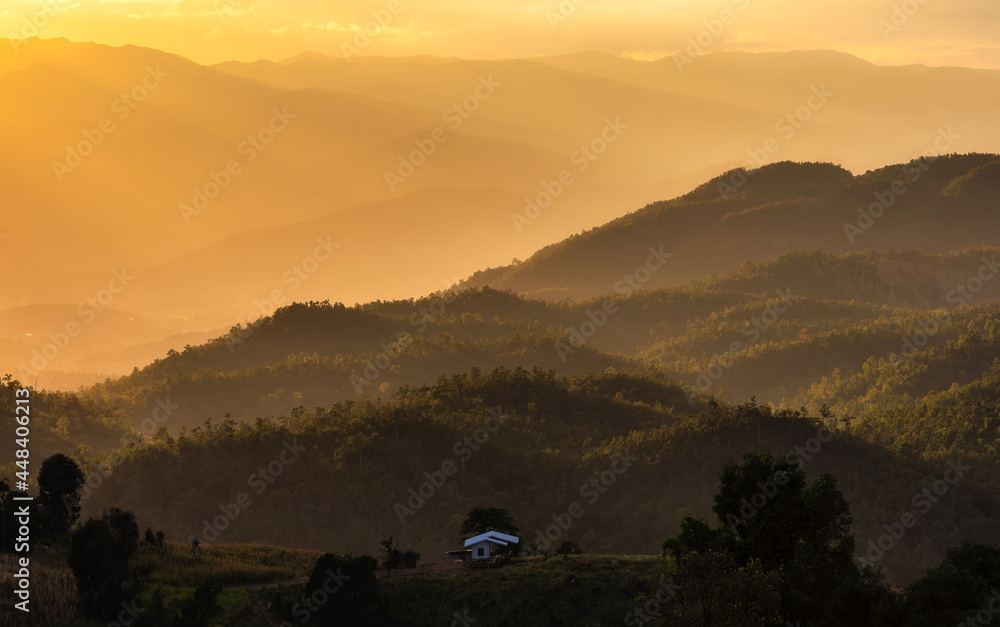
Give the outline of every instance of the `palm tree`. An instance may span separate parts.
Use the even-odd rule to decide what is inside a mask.
[[[387,577],[391,577],[391,569],[395,557],[398,552],[396,543],[394,541],[392,535],[389,538],[380,542],[381,550],[384,554],[383,561],[387,573]]]

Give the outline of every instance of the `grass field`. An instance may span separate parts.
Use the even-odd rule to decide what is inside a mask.
[[[387,578],[379,578],[380,593],[390,624],[399,627],[431,627],[470,624],[476,627],[544,627],[556,626],[593,627],[623,624],[637,608],[637,600],[655,596],[660,580],[661,560],[652,556],[574,555],[565,560],[560,557],[543,560],[539,557],[516,560],[504,568],[485,570],[462,568],[443,568],[435,564],[424,565],[416,571],[400,571]],[[305,590],[302,584],[273,587],[262,591],[263,601],[274,601],[278,594],[284,599],[302,599]],[[290,616],[278,618],[296,623]]]
[[[161,549],[141,549],[135,560],[135,566],[149,581],[171,585],[180,585],[194,587],[207,583],[216,583],[225,587],[245,586],[290,580],[301,576],[308,577],[316,560],[322,554],[316,551],[299,550],[259,544],[235,544],[201,545],[201,559],[194,558],[190,545],[168,543]]]
[[[642,595],[654,595],[659,582],[660,561],[657,557],[635,556],[574,555],[567,558],[533,559],[520,567],[481,571],[467,577],[401,577],[381,580],[383,595],[390,614],[403,624],[420,625],[450,625],[460,618],[475,618],[477,627],[499,626],[522,627],[558,625],[588,627],[622,624]]]
[[[270,624],[256,616],[252,604],[253,590],[261,586],[307,577],[320,553],[263,545],[230,544],[203,546],[200,560],[194,558],[189,545],[169,543],[158,549],[142,547],[133,559],[133,567],[146,584],[145,598],[148,603],[154,594],[161,602],[169,604],[192,595],[197,586],[208,583],[217,584],[225,588],[218,599],[223,611],[216,624],[251,627]],[[54,548],[50,551],[37,551],[32,557],[34,627],[56,626],[97,627],[96,623],[81,621],[71,622],[76,601],[75,581],[65,562],[65,549]],[[7,600],[13,597],[14,579],[12,575],[14,562],[12,556],[2,556],[0,562],[0,627],[17,627],[28,624]]]
[[[623,623],[637,608],[637,601],[656,594],[661,568],[660,559],[652,556],[576,555],[566,559],[555,557],[544,560],[539,557],[519,559],[501,569],[476,570],[456,565],[426,564],[415,570],[402,570],[378,581],[389,624],[413,627],[472,624],[476,627],[509,626],[527,627],[556,625],[590,627]],[[286,621],[297,625],[299,620],[288,616],[269,616],[265,607],[278,596],[296,600],[303,596],[307,579],[320,553],[262,545],[234,544],[203,546],[200,560],[194,557],[189,545],[169,543],[160,549],[142,548],[134,559],[134,568],[145,583],[143,602],[168,607],[193,594],[196,587],[210,582],[225,588],[219,598],[223,611],[214,624],[221,626],[259,627]],[[72,625],[76,627],[98,627],[91,622],[64,622],[76,599],[73,578],[57,550],[40,556],[35,603],[49,607],[53,622],[39,622],[36,614],[36,625]],[[5,606],[0,627],[20,625]],[[1,574],[0,589],[12,590],[13,580],[10,575]]]

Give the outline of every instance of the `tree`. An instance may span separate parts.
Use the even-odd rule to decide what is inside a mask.
[[[402,564],[409,568],[417,568],[418,563],[422,554],[411,549],[402,553],[402,557],[401,558]]]
[[[391,569],[398,567],[400,560],[400,553],[391,535],[389,538],[381,541],[380,543],[383,556],[382,561],[386,571],[387,577],[391,576]]]
[[[556,552],[557,555],[562,555],[564,560],[567,559],[569,554],[581,554],[582,552],[577,543],[567,540],[566,539],[558,548]]]
[[[1000,547],[964,543],[948,550],[946,557],[940,565],[930,570],[919,579],[908,586],[905,593],[906,624],[918,627],[929,627],[935,625],[977,624],[975,617],[978,612],[1000,606]]]
[[[222,610],[218,600],[222,590],[218,584],[204,583],[197,587],[193,595],[184,602],[180,609],[180,619],[179,623],[188,627],[209,627],[213,618]]]
[[[39,495],[38,502],[40,511],[45,513],[42,516],[42,532],[45,537],[56,540],[64,536],[80,516],[80,491],[84,481],[84,475],[78,464],[66,455],[60,453],[52,456],[43,461],[38,476]]]
[[[780,577],[776,572],[765,570],[759,561],[754,560],[741,567],[728,555],[723,553],[690,551],[678,560],[671,575],[672,595],[658,600],[652,607],[662,617],[660,624],[666,627],[686,627],[693,624],[708,627],[764,627],[781,623]]]
[[[383,610],[376,578],[377,562],[374,558],[364,555],[355,558],[348,554],[335,554],[327,553],[317,560],[307,584],[305,597],[312,604],[296,604],[291,609],[291,615],[304,624],[312,617],[314,624],[329,626],[349,625],[363,627],[381,624]],[[315,608],[314,614],[309,608]]]
[[[684,517],[679,535],[664,542],[664,551],[680,565],[688,553],[725,555],[740,569],[754,563],[765,572],[780,576],[782,613],[785,621],[814,625],[878,624],[872,613],[887,604],[881,602],[891,596],[878,574],[868,569],[858,569],[853,556],[854,547],[849,506],[830,475],[823,474],[810,486],[797,460],[775,457],[769,453],[746,453],[741,462],[727,464],[720,474],[720,485],[713,509],[720,523],[714,528],[704,521]]]
[[[459,531],[464,536],[472,536],[481,534],[491,530],[519,537],[519,528],[507,509],[497,508],[475,508],[469,512]]]
[[[139,532],[134,514],[113,507],[108,513],[97,519],[92,518],[71,534],[67,562],[76,578],[81,610],[84,616],[105,622],[113,621],[121,609],[121,604],[134,596],[134,585],[129,585],[128,578],[129,561],[139,546]]]
[[[743,552],[739,560],[759,559],[765,569],[772,570],[791,559],[801,535],[801,531],[809,518],[804,499],[806,477],[798,462],[784,458],[776,459],[770,454],[746,453],[741,463],[731,462],[725,466],[720,474],[720,484],[713,509],[720,521],[725,523],[737,540],[736,549]]]

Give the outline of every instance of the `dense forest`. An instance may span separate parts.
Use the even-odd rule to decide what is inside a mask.
[[[133,373],[72,391],[33,389],[31,371],[0,378],[0,431],[14,432],[14,391],[32,387],[32,459],[54,461],[70,479],[71,517],[61,513],[65,502],[51,495],[41,518],[50,560],[60,562],[52,585],[68,586],[67,563],[78,582],[101,573],[81,574],[89,558],[75,557],[92,540],[150,529],[134,553],[120,558],[116,593],[212,625],[215,600],[239,594],[206,574],[197,586],[152,573],[200,566],[198,551],[235,551],[247,571],[290,580],[290,590],[250,591],[290,620],[295,607],[287,596],[316,591],[321,563],[358,573],[352,591],[374,609],[356,624],[421,625],[401,619],[401,608],[447,620],[419,602],[437,595],[467,598],[455,583],[388,582],[390,567],[444,562],[460,546],[470,511],[489,506],[508,513],[521,534],[519,566],[532,569],[471,586],[502,609],[504,618],[482,624],[561,624],[529,621],[497,596],[510,585],[554,591],[578,581],[610,591],[606,569],[621,568],[628,579],[600,606],[609,614],[651,597],[668,580],[690,589],[655,617],[658,625],[697,624],[718,602],[756,621],[741,624],[939,624],[964,619],[1000,581],[1000,280],[996,243],[988,238],[964,238],[962,246],[848,250],[845,247],[773,244],[766,260],[748,254],[725,270],[686,282],[650,278],[681,254],[635,245],[665,220],[694,247],[705,229],[735,229],[742,220],[774,220],[790,208],[812,202],[818,215],[891,180],[891,171],[856,176],[830,165],[778,165],[762,169],[723,206],[714,198],[715,180],[679,199],[655,205],[544,250],[511,268],[487,269],[448,291],[350,306],[334,301],[292,303],[222,335],[171,351]],[[925,212],[928,222],[959,205],[969,216],[995,191],[995,163],[983,155],[951,156],[922,179],[907,211]],[[628,246],[642,255],[593,272],[576,267],[578,280],[545,287],[597,246],[613,256]],[[778,476],[789,478],[795,494],[775,499],[774,512],[751,503]],[[0,441],[0,479],[15,477],[15,442]],[[837,618],[818,601],[824,586],[840,593]],[[14,524],[9,484],[1,484],[4,524]],[[291,552],[262,567],[249,554],[281,549]],[[940,589],[973,591],[949,607]],[[690,596],[714,577],[717,598]]]

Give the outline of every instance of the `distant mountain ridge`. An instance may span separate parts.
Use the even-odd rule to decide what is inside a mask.
[[[587,298],[612,292],[616,281],[637,270],[648,246],[662,246],[673,255],[663,269],[649,275],[647,287],[678,285],[751,262],[761,263],[787,252],[818,249],[832,253],[868,250],[917,250],[934,255],[969,247],[1000,245],[1000,214],[995,211],[996,188],[1000,183],[1000,156],[993,154],[970,154],[892,165],[856,176],[832,164],[775,163],[753,170],[737,169],[722,175],[675,199],[654,204],[540,250],[522,263],[481,272],[467,280],[469,286],[489,285],[543,298]]]

